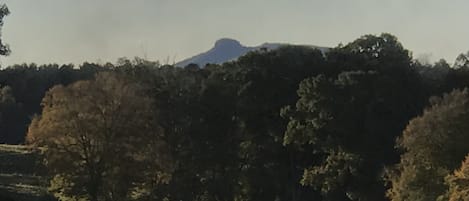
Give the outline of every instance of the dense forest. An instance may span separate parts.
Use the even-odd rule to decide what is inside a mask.
[[[379,35],[365,35],[345,45],[339,45],[324,52],[304,46],[285,46],[275,50],[263,50],[251,52],[235,61],[218,65],[175,67],[141,59],[121,59],[114,64],[51,65],[21,64],[0,69],[0,144],[26,144],[36,148],[42,157],[49,176],[49,192],[58,199],[70,201],[151,200],[178,201],[298,201],[314,200],[335,201],[390,201],[469,200],[469,89],[469,53],[459,55],[453,66],[442,60],[432,64],[424,64],[413,59],[409,50],[405,49],[395,36],[386,33]]]
[[[10,144],[25,143],[44,148],[42,152],[51,176],[50,192],[63,199],[81,200],[346,200],[431,200],[464,197],[467,190],[464,159],[469,150],[466,145],[466,116],[469,109],[469,93],[465,88],[469,82],[469,64],[466,54],[461,54],[453,67],[442,60],[432,65],[424,65],[412,59],[409,52],[390,33],[377,36],[366,35],[346,45],[335,47],[326,52],[299,46],[287,46],[277,50],[252,52],[235,61],[219,65],[208,65],[202,68],[194,65],[179,68],[139,59],[121,59],[115,64],[98,65],[86,63],[77,68],[69,65],[16,65],[0,70],[1,98],[1,142]]]

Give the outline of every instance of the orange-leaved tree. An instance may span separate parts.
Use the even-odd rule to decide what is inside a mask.
[[[169,164],[164,142],[160,139],[163,133],[157,126],[152,101],[144,95],[143,87],[116,74],[110,73],[99,73],[94,80],[86,81],[79,81],[68,86],[56,86],[49,90],[42,101],[43,109],[42,115],[34,117],[27,135],[27,141],[31,144],[42,148],[46,166],[52,175],[49,190],[62,200],[130,200],[143,194],[148,186],[157,182],[166,181],[169,177]]]

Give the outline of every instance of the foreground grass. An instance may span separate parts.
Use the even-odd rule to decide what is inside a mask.
[[[20,145],[8,145],[0,144],[0,201],[47,201],[54,200],[47,194],[46,185],[47,187],[47,182],[44,169],[40,162],[40,158],[36,151],[26,146]]]

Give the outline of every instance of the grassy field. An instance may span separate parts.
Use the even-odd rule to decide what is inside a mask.
[[[47,181],[44,176],[44,169],[40,162],[41,162],[38,154],[33,150],[26,146],[18,145],[4,145],[0,144],[0,201],[48,201],[52,200],[46,191]]]

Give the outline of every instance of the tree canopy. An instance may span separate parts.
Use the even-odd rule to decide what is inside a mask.
[[[4,21],[4,17],[10,14],[10,12],[8,8],[5,4],[0,4],[0,31],[2,26],[3,28]],[[4,55],[4,56],[9,54],[10,53],[10,49],[8,45],[4,43],[2,39],[0,37],[0,55]],[[1,37],[1,32],[0,35]]]
[[[298,91],[299,98],[295,105],[285,107],[282,111],[282,115],[289,120],[283,141],[285,145],[295,145],[300,149],[312,150],[310,154],[312,158],[310,167],[305,169],[301,181],[303,185],[311,186],[320,191],[326,200],[383,200],[384,189],[380,175],[385,165],[392,164],[398,157],[393,149],[395,137],[399,135],[407,120],[417,113],[422,104],[420,92],[419,77],[410,62],[409,52],[402,47],[395,37],[388,34],[378,36],[367,35],[345,46],[336,48],[327,53],[326,58],[330,65],[343,68],[331,75],[322,74],[303,80],[300,85]]]
[[[273,50],[261,50],[248,53],[237,60],[220,65],[208,65],[202,68],[195,65],[180,68],[140,59],[121,58],[115,64],[51,65],[26,64],[13,66],[0,70],[0,141],[10,143],[22,143],[28,126],[27,141],[41,149],[51,176],[49,190],[61,199],[126,200],[177,200],[218,201],[249,200],[253,201],[358,200],[433,200],[439,197],[446,198],[463,192],[465,187],[460,181],[460,173],[454,172],[467,154],[463,137],[465,108],[466,91],[456,91],[442,98],[432,98],[429,106],[428,100],[430,96],[468,87],[469,71],[464,65],[456,68],[442,60],[434,64],[416,62],[395,36],[388,34],[363,36],[350,43],[323,51],[304,46],[286,46]]]
[[[392,187],[388,192],[389,197],[394,201],[409,200],[446,200],[445,195],[448,187],[445,183],[445,177],[458,168],[461,162],[469,152],[469,149],[466,142],[469,140],[468,126],[469,96],[467,89],[463,90],[457,90],[445,95],[441,98],[435,97],[431,99],[431,106],[425,110],[422,115],[411,120],[398,141],[398,146],[405,151],[401,157],[401,161],[390,175]]]
[[[35,117],[30,125],[27,138],[28,142],[43,148],[47,167],[54,176],[49,190],[59,197],[66,197],[79,200],[83,199],[95,201],[102,200],[128,200],[132,198],[134,191],[144,189],[147,184],[158,182],[158,176],[166,173],[169,161],[164,160],[161,149],[165,146],[161,139],[162,133],[155,123],[157,122],[153,114],[152,101],[143,95],[140,86],[112,73],[103,73],[97,75],[95,79],[88,81],[80,81],[68,86],[55,86],[48,91],[42,103],[44,108],[41,116]]]

